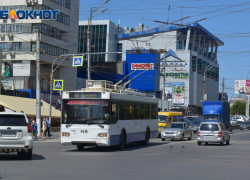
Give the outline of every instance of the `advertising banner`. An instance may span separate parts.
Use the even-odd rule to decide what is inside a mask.
[[[250,80],[235,80],[235,94],[250,94]]]
[[[165,95],[166,95],[168,99],[172,98],[172,92],[173,86],[172,88],[172,83],[165,83]]]
[[[173,105],[184,105],[184,83],[174,83],[174,88],[173,101]]]
[[[154,70],[154,63],[131,63],[131,70],[148,70],[146,69],[150,70]]]

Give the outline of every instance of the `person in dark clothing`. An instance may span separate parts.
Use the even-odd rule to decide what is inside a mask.
[[[48,137],[51,137],[50,132],[51,125],[49,119],[49,117],[47,117],[45,121],[47,126],[47,128],[45,132],[45,135],[46,137],[48,132]]]

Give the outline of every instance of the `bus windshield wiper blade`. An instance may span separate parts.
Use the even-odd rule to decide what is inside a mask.
[[[102,128],[104,128],[104,126],[98,123],[93,123],[95,122],[88,121],[87,124],[93,124],[97,125]]]

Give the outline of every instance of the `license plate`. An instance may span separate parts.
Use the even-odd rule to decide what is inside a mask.
[[[2,132],[2,136],[16,136],[16,132]]]
[[[213,138],[215,136],[204,136],[204,138]]]
[[[166,138],[174,138],[174,136],[168,136],[170,135],[166,136]]]

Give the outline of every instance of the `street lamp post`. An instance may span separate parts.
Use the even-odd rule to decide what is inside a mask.
[[[90,69],[91,63],[91,55],[90,57],[91,49],[91,36],[92,32],[91,34],[92,29],[91,24],[92,26],[92,21],[93,17],[94,17],[106,11],[108,9],[105,9],[98,13],[94,15],[93,14],[100,8],[105,4],[109,2],[111,0],[106,0],[103,4],[96,8],[91,7],[90,15],[88,19],[88,23],[87,38],[87,45],[88,61],[88,66],[87,70],[88,74],[88,80],[92,79],[91,78],[91,73]]]

